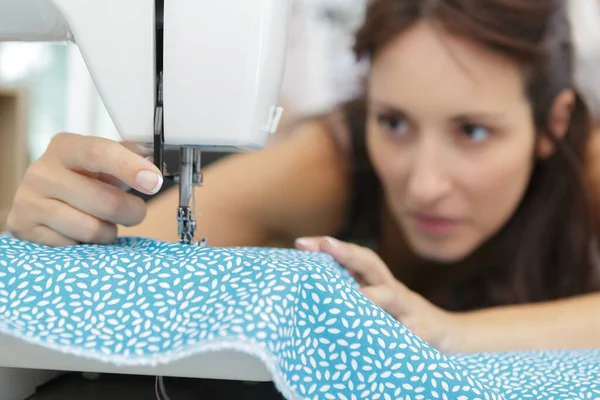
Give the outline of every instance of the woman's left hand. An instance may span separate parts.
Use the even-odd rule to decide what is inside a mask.
[[[341,241],[328,237],[313,237],[296,239],[296,248],[302,250],[328,253],[339,263],[348,270],[361,286],[361,292],[373,302],[399,321],[412,332],[441,352],[451,351],[451,344],[456,336],[457,323],[453,314],[434,305],[396,279],[386,265],[376,253],[370,249]]]

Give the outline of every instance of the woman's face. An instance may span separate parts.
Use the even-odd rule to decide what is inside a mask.
[[[368,97],[369,107],[367,142],[371,159],[382,182],[389,207],[415,252],[428,259],[444,262],[456,261],[468,255],[499,230],[510,218],[519,204],[527,187],[533,166],[536,143],[531,107],[526,98],[521,71],[508,60],[474,44],[445,34],[428,23],[421,23],[403,34],[381,51],[373,61],[369,79]]]

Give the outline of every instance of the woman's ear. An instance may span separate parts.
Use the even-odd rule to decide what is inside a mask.
[[[556,96],[552,104],[547,125],[549,130],[548,133],[558,140],[562,140],[567,133],[568,129],[576,102],[576,93],[571,89],[565,89]],[[551,139],[546,135],[539,137],[537,148],[538,156],[542,158],[548,158],[554,153],[555,147]]]

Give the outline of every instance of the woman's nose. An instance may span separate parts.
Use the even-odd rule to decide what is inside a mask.
[[[426,206],[436,202],[445,197],[450,191],[451,187],[451,183],[448,172],[448,165],[444,165],[444,161],[443,152],[434,145],[423,144],[417,148],[415,154],[413,155],[408,184],[408,194],[411,199],[411,203]]]

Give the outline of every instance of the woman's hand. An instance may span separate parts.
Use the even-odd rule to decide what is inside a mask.
[[[368,298],[403,324],[408,329],[440,351],[445,352],[449,351],[458,327],[453,314],[439,308],[409,289],[395,278],[389,269],[377,254],[370,249],[327,237],[301,238],[296,241],[296,247],[301,250],[324,252],[329,254],[348,270],[361,286],[361,292]]]
[[[128,186],[146,194],[155,194],[162,186],[162,177],[159,170],[149,161],[121,143],[101,138],[67,134],[60,134],[54,137],[44,155],[30,166],[16,194],[7,221],[9,231],[17,238],[50,246],[63,246],[81,243],[92,243],[105,244],[113,241],[117,234],[117,225],[131,226],[139,224],[145,218],[146,206],[142,200],[124,191],[119,187]]]

